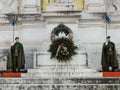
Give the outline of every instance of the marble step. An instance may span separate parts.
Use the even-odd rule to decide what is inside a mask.
[[[88,77],[84,77],[86,78],[80,77],[82,78],[59,78],[61,79],[57,78],[0,78],[0,85],[3,84],[21,84],[19,85],[24,84],[42,84],[40,85],[44,84],[42,85],[49,84],[66,84],[64,85],[68,84],[72,85],[73,84],[77,84],[75,85],[82,84],[107,84],[111,85],[118,84],[116,85],[120,84],[120,78],[111,78],[97,77],[90,78]]]
[[[44,78],[0,78],[0,90],[120,90],[120,81],[119,83],[120,79],[118,78],[97,78],[93,77],[95,78],[71,78],[67,79],[63,78],[58,79]]]
[[[37,68],[57,68],[55,67],[62,68],[80,68],[78,67],[83,68],[89,68],[89,66],[83,65],[79,64],[81,65],[75,65],[77,64],[73,65],[63,65],[60,64],[56,65],[41,65]]]
[[[73,78],[86,77],[102,77],[102,73],[91,72],[93,73],[89,72],[85,73],[86,72],[79,72],[75,73],[74,71],[74,73],[68,72],[61,72],[63,73],[59,72],[54,72],[56,73],[52,72],[40,72],[42,73],[38,72],[40,73],[26,73],[28,74],[22,73],[21,77],[24,78],[29,78],[27,77],[31,78],[29,77],[34,78],[46,78],[44,77],[49,78],[57,78],[55,77],[60,78]]]
[[[39,84],[20,84],[22,85],[18,84],[3,84],[5,85],[0,85],[0,89],[3,90],[120,90],[120,85],[114,84],[116,85],[102,84],[103,85],[99,84],[90,84],[92,85],[86,84],[78,84],[80,85],[76,84],[78,85],[74,84],[51,84],[53,85],[49,84],[44,85],[42,84],[43,85]]]
[[[41,72],[62,72],[60,73],[67,72],[65,73],[70,72],[74,72],[72,73],[79,72],[97,72],[97,70],[95,70],[84,68],[85,69],[81,68],[83,69],[79,68],[43,68],[41,69],[28,69],[28,73],[32,73],[30,72],[34,73]]]

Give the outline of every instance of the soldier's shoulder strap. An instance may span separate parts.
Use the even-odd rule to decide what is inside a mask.
[[[19,42],[19,46],[22,47],[23,47],[23,44]]]
[[[110,42],[114,45],[115,45],[114,42]]]
[[[115,43],[114,42],[109,42],[114,46],[115,48]]]

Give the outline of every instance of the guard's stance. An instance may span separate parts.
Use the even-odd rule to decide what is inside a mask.
[[[103,45],[102,52],[102,63],[101,61],[103,71],[117,71],[119,66],[118,67],[118,63],[116,51],[115,44],[112,42],[110,40],[111,37],[109,36],[108,35],[107,40]]]
[[[15,40],[16,41],[12,47],[11,45],[11,59],[9,63],[10,63],[10,67],[11,67],[13,72],[21,71],[20,70],[20,69],[24,69],[25,67],[25,60],[24,49],[22,43],[19,42],[19,37],[16,37]]]

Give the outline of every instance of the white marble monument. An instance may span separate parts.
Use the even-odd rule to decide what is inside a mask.
[[[32,69],[28,69],[28,73],[27,74],[25,73],[22,74],[22,77],[25,78],[31,77],[32,78],[39,78],[37,77],[42,78],[73,78],[88,77],[102,77],[102,75],[103,74],[99,73],[98,72],[95,68],[94,70],[89,68],[87,65],[88,62],[86,57],[87,57],[85,52],[77,52],[77,55],[73,56],[71,61],[69,62],[59,62],[55,59],[51,59],[50,57],[50,53],[46,52],[35,52],[34,55],[34,68]]]
[[[106,38],[106,24],[104,18],[106,11],[106,7],[109,7],[112,13],[108,13],[111,19],[111,23],[108,24],[108,35],[112,36],[112,41],[114,41],[116,45],[118,56],[120,62],[120,40],[119,42],[120,34],[120,21],[119,16],[120,18],[119,5],[119,0],[108,0],[110,4],[107,4],[106,0],[85,0],[85,10],[78,12],[73,12],[71,11],[76,10],[76,6],[73,0],[57,0],[58,2],[53,3],[49,3],[47,10],[52,13],[48,13],[45,11],[41,12],[41,3],[38,3],[43,0],[0,0],[0,44],[0,70],[6,70],[6,54],[10,48],[11,43],[12,45],[13,33],[13,28],[9,20],[10,17],[5,14],[11,13],[12,14],[19,13],[18,17],[18,21],[15,27],[15,36],[19,36],[20,40],[23,44],[25,49],[26,64],[26,68],[28,71],[28,73],[23,73],[21,78],[0,78],[0,90],[91,90],[110,90],[108,89],[115,90],[120,90],[119,79],[117,78],[103,78],[101,73],[96,70],[101,69],[101,51],[103,43]],[[50,34],[53,28],[60,24],[62,22],[68,26],[73,32],[73,39],[76,46],[78,46],[78,51],[77,49],[78,55],[74,56],[72,61],[68,63],[59,63],[54,59],[50,59],[50,55],[47,51],[51,42],[50,41]],[[66,12],[59,12],[64,9]],[[16,4],[17,1],[21,1],[19,3]],[[74,7],[71,10],[71,6]],[[58,13],[54,13],[55,10]]]
[[[76,50],[77,54],[73,56],[71,60],[68,62],[59,62],[56,58],[52,58],[51,60],[51,53],[47,52],[48,48],[44,48],[46,47],[46,44],[45,43],[43,47],[45,51],[43,53],[41,50],[36,52],[34,52],[34,62],[33,69],[28,69],[28,73],[26,74],[22,74],[22,77],[26,78],[27,77],[33,77],[37,78],[35,77],[44,78],[70,78],[85,77],[102,77],[102,74],[100,73],[98,73],[97,69],[92,69],[88,66],[88,62],[87,57],[88,56],[87,52],[86,52],[82,50],[77,51],[78,49]],[[67,26],[63,25],[65,24],[61,24],[59,25],[53,29],[52,30],[51,37],[52,35],[51,43],[52,42],[56,39],[56,35],[58,34],[55,34],[59,27],[59,30],[62,30],[62,28],[66,28],[71,36],[70,38],[66,37],[65,32],[64,34],[60,32],[64,32],[64,31],[59,32],[57,39],[58,38],[68,38],[68,39],[72,40],[74,36],[73,35],[72,29],[71,29]],[[50,45],[49,43],[49,45],[47,44],[49,47]],[[76,43],[75,41],[72,42]],[[50,38],[51,38],[50,36],[49,39]],[[50,39],[49,40],[50,43]],[[87,76],[86,75],[87,73]]]

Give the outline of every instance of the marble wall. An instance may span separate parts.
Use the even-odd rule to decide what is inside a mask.
[[[96,19],[94,22],[94,19],[86,19],[86,21],[84,21],[85,16],[82,16],[83,20],[82,18],[78,24],[78,20],[80,19],[72,18],[68,18],[68,17],[65,19],[63,18],[62,22],[70,28],[73,32],[73,37],[75,45],[78,46],[78,51],[80,51],[80,50],[88,53],[88,58],[90,67],[100,69],[101,67],[100,63],[101,57],[101,50],[103,42],[105,42],[106,32],[105,24],[103,19],[99,15],[99,17],[97,16],[95,17],[101,19],[97,21]],[[24,44],[26,57],[26,68],[32,68],[33,66],[33,55],[35,51],[43,52],[48,50],[49,48],[50,42],[51,44],[50,37],[51,31],[58,25],[59,25],[61,21],[57,22],[54,21],[58,20],[55,18],[53,19],[46,19],[45,23],[40,26],[39,25],[38,23],[31,23],[24,24],[24,22],[21,26],[17,25],[16,28],[15,32],[15,36],[19,36],[22,43]],[[11,47],[13,37],[12,36],[12,28],[13,27],[9,26],[5,28],[2,27],[0,33],[0,37],[1,37],[0,41],[0,45],[1,51],[2,52],[5,50],[9,51],[10,45]],[[120,32],[119,28],[108,28],[108,35],[111,35],[112,39],[112,41],[114,41],[116,45],[118,53],[119,53],[120,49],[119,47],[120,45],[119,38],[120,38],[119,34]],[[33,24],[32,26],[30,25]],[[85,15],[84,13],[83,15]],[[71,23],[70,21],[71,19]],[[102,19],[102,23],[101,21]],[[64,20],[66,21],[63,21]]]
[[[65,3],[67,4],[64,3],[64,5],[61,5],[57,4],[58,7],[57,8],[56,7],[56,4],[54,7],[54,3],[52,6],[52,2],[50,5],[48,2],[48,0],[45,1],[45,0],[44,1],[44,2],[41,0],[29,0],[31,1],[27,0],[9,0],[7,3],[6,0],[1,0],[0,3],[0,12],[4,14],[19,14],[17,13],[24,14],[39,14],[41,12],[41,8],[43,8],[43,10],[46,10],[47,8],[47,4],[48,6],[49,11],[53,11],[55,10],[49,10],[52,9],[57,9],[55,11],[58,10],[63,11],[62,8],[70,11],[71,10],[85,10],[87,12],[93,12],[93,13],[97,12],[97,13],[99,12],[100,13],[108,11],[106,12],[112,12],[119,11],[120,9],[119,4],[120,4],[119,0],[83,0],[85,1],[81,0],[76,0],[74,1],[78,4],[72,3],[67,3],[69,4]],[[42,7],[41,3],[42,1],[44,5]],[[77,9],[74,8],[77,6]],[[69,8],[67,7],[68,5],[69,7]],[[83,5],[84,2],[84,7]],[[78,5],[79,4],[81,5]]]

